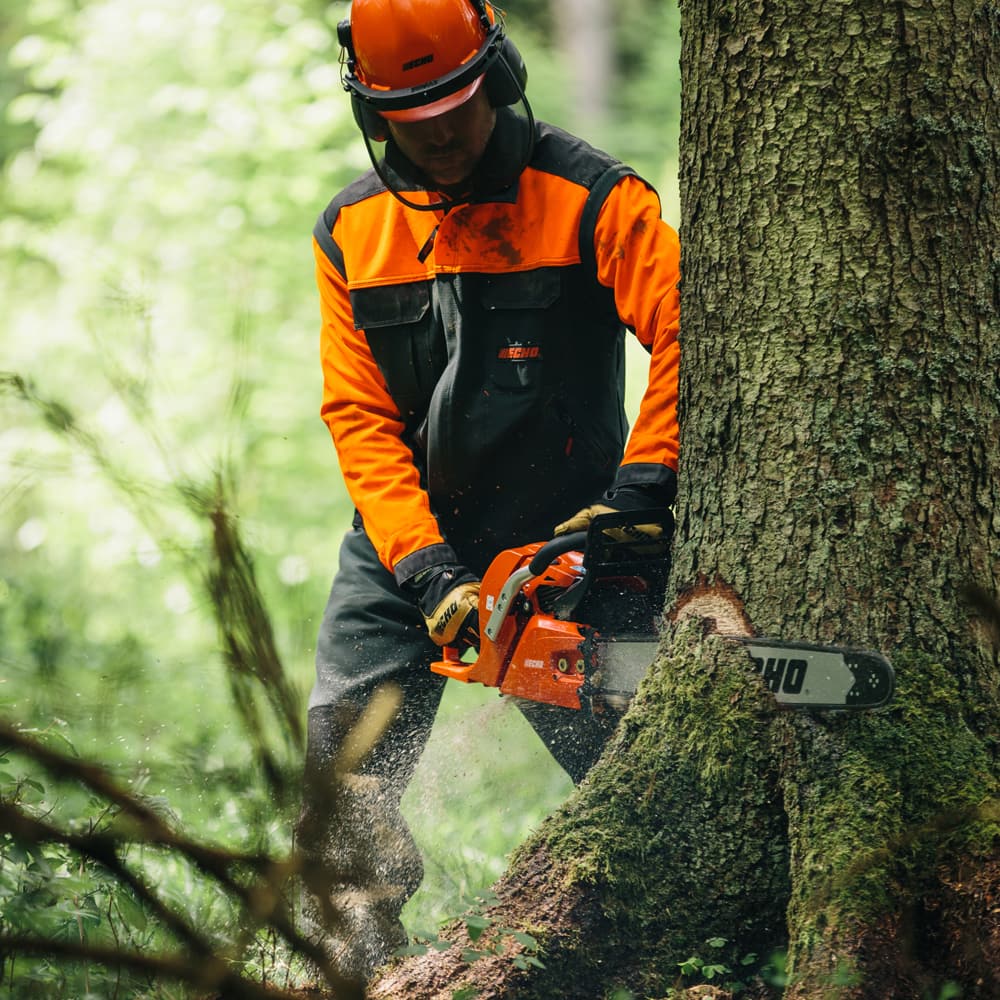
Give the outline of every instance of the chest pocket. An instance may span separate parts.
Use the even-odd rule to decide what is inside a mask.
[[[540,384],[547,353],[553,349],[552,331],[559,323],[555,308],[560,299],[562,288],[561,276],[557,269],[544,268],[536,270],[486,276],[479,299],[485,314],[485,327],[490,353],[487,363],[488,379],[494,386],[507,390],[532,390]]]
[[[430,283],[423,281],[398,285],[352,290],[350,295],[355,327],[364,331],[370,348],[391,395],[405,418],[422,420],[435,385],[447,361],[446,350],[441,330],[432,317]]]

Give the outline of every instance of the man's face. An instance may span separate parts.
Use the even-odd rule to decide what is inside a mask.
[[[460,184],[471,174],[484,152],[495,123],[495,111],[490,105],[483,86],[467,101],[448,112],[422,121],[410,122],[386,121],[392,137],[406,157],[435,183],[444,189]]]

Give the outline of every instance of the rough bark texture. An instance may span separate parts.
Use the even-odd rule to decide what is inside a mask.
[[[901,688],[893,710],[857,718],[790,719],[781,779],[791,846],[791,996],[818,996],[838,980],[838,995],[915,997],[961,971],[942,954],[931,928],[962,881],[954,873],[996,859],[996,809],[971,814],[997,792],[996,734],[1000,728],[997,659],[984,631],[971,625],[960,591],[973,580],[996,593],[1000,545],[1000,167],[1000,12],[996,4],[910,0],[894,3],[686,3],[683,8],[682,243],[684,247],[682,481],[686,484],[674,582],[724,582],[744,599],[747,615],[760,633],[871,645],[893,656]],[[975,974],[962,976],[966,996],[1000,994],[995,933]]]
[[[778,713],[748,671],[741,650],[717,637],[706,619],[680,620],[666,631],[660,657],[608,753],[575,795],[515,858],[491,916],[540,940],[546,968],[519,971],[505,954],[468,965],[455,949],[402,964],[372,991],[374,997],[449,997],[461,984],[477,984],[482,997],[601,998],[619,984],[641,997],[662,997],[678,980],[678,964],[717,936],[728,941],[718,956],[735,969],[745,954],[788,946],[792,965],[786,997],[935,998],[944,982],[960,983],[964,1000],[1000,996],[999,811],[1000,669],[986,630],[972,622],[960,594],[968,582],[1000,591],[1000,10],[996,3],[685,0],[683,18],[682,241],[684,251],[681,491],[671,601],[705,590],[728,598],[760,634],[865,645],[889,653],[897,670],[898,697],[887,711],[854,715]]]

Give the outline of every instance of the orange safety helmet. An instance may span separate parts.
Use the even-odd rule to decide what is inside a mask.
[[[419,121],[447,112],[468,100],[485,83],[492,106],[505,106],[523,99],[526,73],[521,55],[505,35],[502,18],[486,0],[353,0],[349,21],[341,21],[337,33],[346,57],[345,88],[351,93],[357,119],[363,130],[377,139],[382,138],[369,111],[393,121]]]

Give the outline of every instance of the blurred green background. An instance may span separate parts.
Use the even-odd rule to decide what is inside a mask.
[[[50,403],[47,409],[27,402],[8,375],[0,404],[0,716],[109,767],[122,783],[154,801],[191,836],[238,848],[287,849],[293,807],[270,799],[234,707],[204,581],[210,530],[185,499],[222,472],[270,614],[285,669],[304,710],[311,681],[314,636],[351,512],[319,410],[318,317],[309,234],[317,215],[337,190],[368,166],[339,78],[335,27],[349,5],[245,0],[5,0],[0,29],[0,346],[0,369],[21,378]],[[537,117],[564,125],[631,163],[661,190],[665,218],[677,226],[676,149],[679,110],[678,17],[675,3],[628,0],[570,5],[542,0],[509,0],[506,20],[529,68],[529,94]],[[427,857],[426,884],[405,912],[409,927],[427,931],[461,911],[463,895],[489,884],[502,872],[508,852],[568,794],[569,784],[517,713],[492,692],[452,686],[405,807]],[[83,794],[43,780],[28,786],[14,761],[0,772],[0,794],[78,824],[96,807]],[[183,867],[160,860],[161,886],[224,936],[225,907]],[[23,879],[0,880],[0,927],[16,927],[23,917]],[[631,351],[633,408],[641,389],[644,357]],[[297,755],[276,735],[283,768],[297,774]],[[79,434],[58,433],[68,411]],[[6,983],[16,994],[17,970],[5,969]]]

